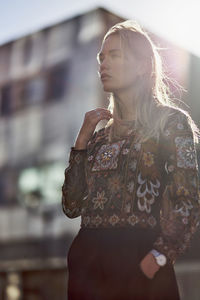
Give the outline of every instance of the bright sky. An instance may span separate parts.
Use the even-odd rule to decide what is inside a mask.
[[[165,38],[174,43],[185,48],[200,57],[200,0],[76,0],[74,1],[68,0],[0,0],[0,44],[1,44],[24,35],[73,16],[84,12],[100,5],[125,18],[130,18],[138,20],[144,26],[155,33],[160,35]]]

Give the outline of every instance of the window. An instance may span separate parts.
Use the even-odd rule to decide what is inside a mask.
[[[64,96],[66,89],[67,82],[66,81],[67,76],[68,72],[69,64],[68,64],[65,62],[63,62],[63,63],[54,67],[50,69],[49,73],[47,75],[48,84],[47,99],[46,101],[53,101],[56,99],[60,99]]]
[[[12,86],[9,84],[2,87],[1,92],[1,115],[4,116],[9,116],[12,112]]]
[[[78,36],[78,40],[82,43],[86,43],[92,40],[93,39],[97,38],[104,32],[104,28],[103,21],[101,15],[102,14],[97,11],[94,11],[80,17],[80,30]]]
[[[76,31],[75,33],[76,27],[76,23],[74,22],[65,22],[65,23],[55,26],[46,31],[47,47],[46,51],[45,62],[48,66],[52,66],[64,61],[65,60],[70,57],[73,50],[73,43],[74,39],[76,36]]]
[[[12,47],[12,43],[10,43],[0,47],[0,82],[4,82],[9,79],[10,75],[10,59]]]
[[[3,167],[0,171],[0,205],[4,205],[7,204],[7,205],[16,203],[17,199],[17,175],[16,171],[12,169],[7,167]]]
[[[18,111],[24,108],[26,103],[26,99],[25,82],[23,81],[18,82],[14,83],[13,88],[13,98],[12,96],[13,107],[14,111]]]
[[[25,89],[25,96],[27,104],[34,104],[41,103],[44,99],[45,95],[46,85],[45,78],[44,78],[40,76],[29,80],[30,81],[27,81]]]
[[[29,63],[31,59],[33,47],[33,43],[31,37],[30,37],[26,38],[26,39],[24,43],[24,49],[23,58],[23,62],[25,65]]]

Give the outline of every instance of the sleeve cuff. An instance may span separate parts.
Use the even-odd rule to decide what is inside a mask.
[[[165,244],[162,237],[159,237],[155,242],[153,245],[153,249],[154,249],[163,254],[167,257],[167,259],[170,263],[174,264],[176,259],[178,255],[177,251],[176,251],[168,246],[169,245]]]
[[[87,149],[76,149],[73,147],[71,147],[71,151],[69,155],[69,162],[72,163],[76,163],[78,165],[84,161],[87,153]]]
[[[85,149],[76,149],[75,147],[71,147],[71,151],[78,152],[83,152],[87,151],[86,147]]]

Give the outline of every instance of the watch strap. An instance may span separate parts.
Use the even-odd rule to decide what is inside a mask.
[[[149,252],[152,253],[154,257],[156,257],[163,254],[161,254],[161,253],[154,249],[153,249]]]

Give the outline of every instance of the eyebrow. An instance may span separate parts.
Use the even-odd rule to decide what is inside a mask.
[[[116,52],[121,52],[121,49],[119,49],[115,48],[117,49],[112,49],[108,51],[111,55],[113,53]],[[99,58],[104,56],[103,52],[99,52],[97,55],[98,58],[99,56]]]

